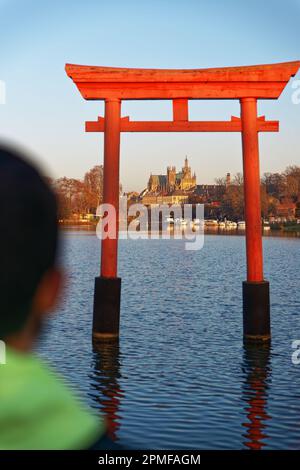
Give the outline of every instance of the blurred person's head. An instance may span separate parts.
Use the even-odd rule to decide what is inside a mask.
[[[40,173],[28,162],[24,158],[20,151],[0,145],[0,339],[4,340],[8,345],[20,350],[30,350],[40,330],[45,316],[53,307],[57,298],[61,280],[60,273],[56,265],[57,241],[58,237],[57,218],[57,204],[54,194]]]

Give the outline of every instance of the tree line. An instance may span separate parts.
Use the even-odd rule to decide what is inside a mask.
[[[57,195],[59,203],[59,220],[71,219],[77,217],[81,214],[96,214],[96,210],[98,206],[102,201],[103,189],[103,165],[97,165],[85,173],[83,180],[64,177],[50,181]],[[291,202],[296,204],[296,216],[300,218],[300,166],[293,165],[287,167],[285,171],[281,173],[265,173],[261,179],[261,193],[262,217],[266,218],[271,215],[276,216],[279,205],[284,202]],[[237,173],[230,184],[227,183],[226,178],[220,178],[216,179],[216,189],[213,195],[209,196],[206,200],[197,200],[193,195],[190,202],[203,202],[207,204],[206,211],[207,216],[225,217],[234,220],[242,220],[244,217],[244,208],[243,177],[241,173]],[[210,207],[210,202],[219,202],[215,209]],[[120,192],[122,192],[122,187],[120,184]]]
[[[52,186],[57,195],[59,208],[58,218],[61,220],[71,219],[81,214],[86,214],[90,213],[95,214],[98,206],[101,203],[103,191],[103,165],[94,166],[94,167],[85,173],[83,180],[76,179],[72,178],[62,177],[56,180],[51,181]]]
[[[266,218],[272,215],[276,217],[278,214],[278,209],[282,203],[296,203],[296,216],[300,217],[300,166],[293,165],[287,167],[285,171],[281,173],[264,173],[261,179],[261,201],[262,217]],[[244,219],[244,207],[243,176],[239,172],[234,178],[231,184],[226,184],[226,178],[216,179],[218,187],[220,207],[220,214],[231,219]]]

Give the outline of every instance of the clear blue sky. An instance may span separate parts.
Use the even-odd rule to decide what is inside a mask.
[[[0,80],[5,80],[7,89],[7,104],[0,106],[0,137],[11,139],[29,149],[42,167],[53,176],[82,177],[85,171],[103,160],[103,141],[101,135],[84,133],[84,120],[94,120],[103,110],[102,102],[85,102],[64,71],[65,62],[93,65],[170,68],[198,68],[268,63],[300,59],[300,0],[273,1],[241,0],[119,0],[53,1],[27,0],[0,0]],[[210,183],[227,172],[241,171],[241,144],[239,135],[221,134],[124,134],[122,138],[121,177],[125,189],[142,189],[146,184],[149,172],[164,172],[167,165],[174,164],[179,167],[187,154],[200,183]],[[270,119],[281,119],[281,130],[279,134],[265,134],[261,136],[261,171],[281,171],[289,164],[300,164],[299,140],[300,120],[300,105],[292,104],[290,83],[279,101],[261,102],[259,111]],[[232,114],[239,115],[239,108],[237,102],[197,101],[190,105],[192,119],[228,119]],[[171,117],[171,104],[167,102],[129,102],[123,104],[123,114],[140,119],[167,119]]]

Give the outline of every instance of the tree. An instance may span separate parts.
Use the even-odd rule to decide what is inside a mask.
[[[78,199],[79,195],[82,191],[82,182],[78,180],[71,178],[64,177],[59,179],[55,182],[54,187],[58,198],[59,206],[59,219],[65,219],[69,218],[75,213],[79,213],[78,206]]]
[[[217,178],[215,179],[216,187],[216,198],[219,200],[221,200],[223,197],[226,191],[226,178]]]
[[[89,212],[96,213],[97,208],[101,202],[103,197],[103,166],[99,165],[94,167],[85,174],[84,179],[84,185],[85,197],[87,205]]]
[[[243,174],[239,172],[234,176],[233,185],[235,185],[241,187],[243,187],[244,181]]]
[[[244,218],[244,200],[243,177],[241,173],[237,173],[234,178],[232,184],[226,187],[224,194],[221,200],[221,208],[223,216],[228,219],[232,219],[236,220]]]
[[[56,193],[58,201],[58,219],[61,220],[69,219],[71,217],[72,213],[71,208],[69,204],[69,201],[64,193],[59,191],[56,191]]]
[[[293,202],[296,202],[298,198],[300,191],[300,167],[296,166],[288,166],[285,171],[284,174],[286,178],[286,197],[287,197],[293,200]]]
[[[244,207],[243,188],[239,186],[235,185],[231,185],[227,188],[221,203],[222,211],[223,215],[228,219],[235,219],[235,220],[244,218]]]
[[[274,214],[276,211],[276,206],[278,202],[277,200],[267,193],[266,186],[265,184],[261,184],[261,214],[264,219],[266,218],[272,213]]]
[[[264,184],[266,188],[266,192],[279,200],[286,195],[286,178],[283,174],[277,173],[265,173],[262,178],[262,184]]]
[[[298,218],[300,218],[300,202],[298,202],[296,203],[296,207],[295,216]]]

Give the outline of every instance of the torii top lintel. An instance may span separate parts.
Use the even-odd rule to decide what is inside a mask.
[[[262,65],[200,69],[154,69],[122,68],[66,64],[66,73],[75,83],[83,97],[88,100],[103,100],[116,98],[123,100],[156,99],[164,100],[181,99],[239,99],[247,97],[261,99],[277,99],[285,87],[291,77],[295,75],[300,67],[300,61]]]

